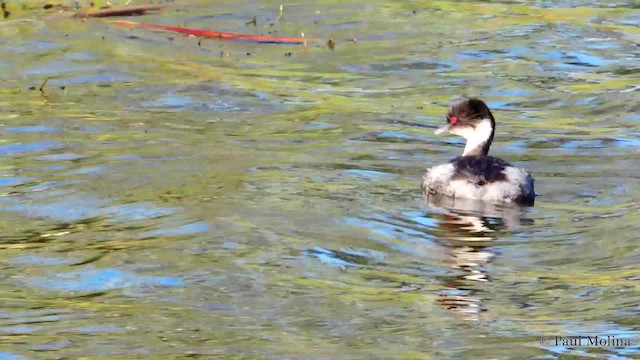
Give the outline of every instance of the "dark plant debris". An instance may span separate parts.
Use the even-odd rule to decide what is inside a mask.
[[[254,16],[252,20],[245,23],[245,26],[252,25],[257,26],[257,16]]]
[[[40,92],[44,92],[43,90],[45,86],[49,80],[51,76],[47,76],[47,77],[42,84],[39,89]]]
[[[334,50],[336,43],[334,38],[332,37],[330,37],[327,42],[328,47],[332,50]]]
[[[75,14],[74,17],[108,17],[119,16],[140,15],[144,15],[151,11],[160,10],[172,4],[168,3],[164,3],[162,4],[152,4],[136,6],[125,7],[115,8],[102,8],[96,11],[81,11]]]
[[[6,20],[10,15],[11,14],[7,9],[6,3],[3,1],[1,2],[0,3],[0,7],[2,11],[3,15],[3,16]]]

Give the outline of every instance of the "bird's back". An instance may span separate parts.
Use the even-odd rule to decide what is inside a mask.
[[[426,173],[422,186],[423,192],[426,196],[430,194],[439,194],[445,196],[488,201],[516,202],[526,204],[532,204],[535,197],[532,177],[522,169],[514,167],[504,160],[490,156],[474,155],[472,156],[463,156],[453,159],[449,163],[433,167]]]

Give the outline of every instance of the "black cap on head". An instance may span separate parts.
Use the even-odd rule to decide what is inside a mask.
[[[481,100],[473,98],[461,101],[449,107],[446,116],[447,124],[435,131],[435,134],[451,133],[459,135],[466,138],[470,137],[469,131],[475,131],[478,126],[489,121],[491,129],[495,129],[495,121],[491,112],[486,104]]]
[[[484,119],[490,119],[494,127],[495,125],[495,121],[491,112],[486,104],[482,100],[471,98],[457,103],[449,107],[446,115],[447,123],[453,126],[475,126],[475,124]]]

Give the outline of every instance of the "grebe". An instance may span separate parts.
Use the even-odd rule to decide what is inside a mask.
[[[533,205],[535,197],[533,179],[525,170],[512,166],[505,161],[488,155],[489,149],[494,138],[495,120],[487,105],[479,99],[467,99],[449,107],[446,117],[448,124],[436,130],[436,134],[450,133],[461,136],[467,140],[462,156],[456,158],[445,164],[435,166],[428,170],[423,179],[422,188],[425,198],[434,194],[454,198],[475,199],[490,202],[496,202],[515,203],[523,205]]]

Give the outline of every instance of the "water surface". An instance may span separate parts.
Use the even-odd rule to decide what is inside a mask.
[[[633,358],[640,350],[640,250],[640,186],[639,175],[640,13],[635,1],[505,1],[325,2],[285,4],[283,19],[277,20],[279,1],[216,3],[198,1],[133,20],[227,31],[320,38],[306,47],[209,40],[117,27],[102,21],[53,18],[45,11],[12,9],[12,16],[0,22],[0,252],[2,301],[0,307],[0,359],[65,358],[184,358],[355,359],[526,358],[549,359],[571,356],[597,358]],[[478,96],[489,102],[499,123],[492,153],[532,172],[539,197],[533,209],[481,208],[471,212],[424,204],[418,187],[425,169],[460,154],[462,139],[432,135],[443,120],[447,105],[463,96]],[[539,338],[597,335],[631,340],[631,346],[607,347],[544,346]],[[338,42],[333,52],[325,44],[330,36]],[[36,89],[51,75],[43,94]],[[256,15],[258,26],[244,25]]]

